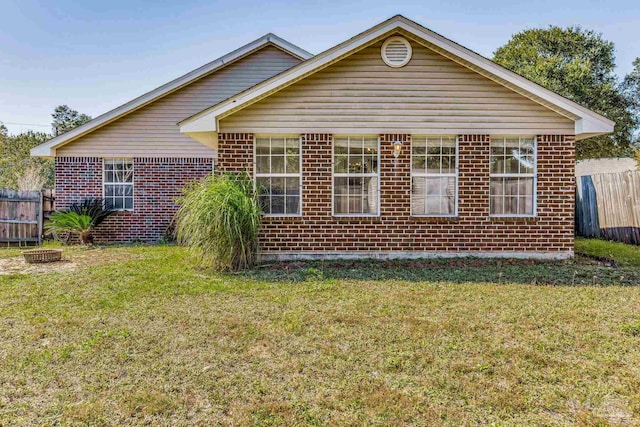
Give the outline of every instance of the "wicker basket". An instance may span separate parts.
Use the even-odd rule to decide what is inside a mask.
[[[23,251],[23,255],[27,263],[46,263],[59,261],[62,259],[63,249],[35,249],[31,250]]]

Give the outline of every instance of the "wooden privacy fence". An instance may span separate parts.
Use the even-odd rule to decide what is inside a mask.
[[[55,198],[53,190],[32,191],[12,190],[0,190],[0,244],[12,245],[13,244],[40,244],[43,236],[43,223],[54,209],[54,204]]]
[[[581,236],[601,238],[635,244],[640,244],[640,171],[624,172],[577,177],[576,186],[576,233]]]

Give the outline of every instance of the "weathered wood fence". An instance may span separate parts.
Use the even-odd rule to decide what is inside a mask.
[[[630,171],[617,173],[593,175],[578,177],[576,181],[576,233],[581,236],[601,238],[635,244],[640,244],[640,171]]]
[[[32,191],[10,190],[0,190],[0,244],[15,245],[40,244],[43,236],[43,224],[55,207],[55,196],[53,190]]]

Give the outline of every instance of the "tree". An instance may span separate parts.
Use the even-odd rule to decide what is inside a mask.
[[[640,116],[640,56],[633,61],[634,69],[625,77],[622,86],[624,92],[627,97],[630,101],[633,109],[636,116]]]
[[[52,131],[54,137],[62,134],[93,119],[89,116],[72,109],[66,105],[58,105],[55,109],[52,115],[53,120],[52,125]]]
[[[30,150],[34,147],[43,143],[53,136],[42,132],[27,131],[16,135],[10,135],[6,127],[0,121],[0,188],[22,189],[37,190],[43,188],[53,188],[55,175],[54,161],[51,159],[30,157]],[[55,137],[91,120],[90,116],[71,109],[66,105],[57,106],[52,114],[53,120],[52,126]]]
[[[40,132],[27,131],[16,135],[9,135],[6,131],[3,133],[0,127],[0,188],[23,189],[39,190],[43,187],[48,188],[52,188],[54,184],[54,162],[50,159],[34,158],[30,156],[30,149],[44,142],[50,138],[50,135]],[[42,176],[40,179],[34,179],[34,172]],[[24,188],[30,186],[39,188]]]
[[[5,145],[7,144],[7,140],[9,136],[8,130],[4,123],[0,122],[0,155],[1,155],[4,150]],[[0,167],[2,165],[3,157],[0,156]]]
[[[45,164],[38,162],[30,161],[25,168],[18,171],[15,176],[15,188],[19,190],[40,190],[49,187],[53,184],[52,179],[55,172],[47,166],[54,164],[50,161]]]
[[[563,28],[553,26],[543,29],[529,29],[514,35],[508,43],[496,50],[493,61],[553,91],[601,114],[616,122],[613,134],[594,137],[577,143],[577,158],[629,156],[633,153],[634,133],[640,122],[628,93],[624,89],[624,85],[614,73],[615,65],[614,44],[602,39],[600,34],[577,27]]]

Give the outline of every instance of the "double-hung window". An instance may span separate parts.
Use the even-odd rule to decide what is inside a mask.
[[[334,198],[333,207],[334,214],[339,216],[358,215],[379,215],[379,141],[378,137],[347,136],[334,138],[333,161],[334,172],[333,185],[333,194]]]
[[[413,215],[438,216],[453,216],[457,214],[457,138],[452,136],[432,137],[417,137],[413,136],[411,144],[412,179],[411,209]]]
[[[506,138],[492,138],[490,150],[490,216],[534,216],[536,208],[536,149],[534,137],[508,137]]]
[[[103,196],[106,206],[116,210],[133,210],[134,193],[134,168],[132,159],[104,159],[103,164]]]
[[[300,137],[257,137],[255,141],[255,172],[256,186],[259,196],[262,212],[267,215],[300,215],[301,209],[301,160]]]

